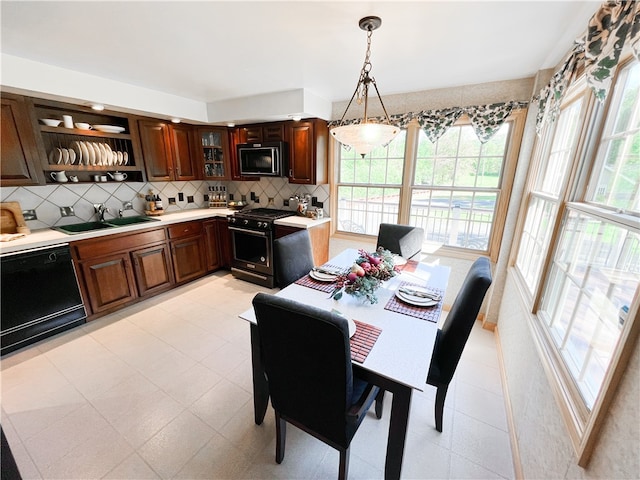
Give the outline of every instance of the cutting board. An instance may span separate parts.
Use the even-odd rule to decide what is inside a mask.
[[[5,233],[16,233],[29,234],[30,230],[26,225],[19,202],[0,202],[0,234]]]

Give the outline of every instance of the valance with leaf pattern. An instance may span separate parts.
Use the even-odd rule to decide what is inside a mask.
[[[546,122],[553,122],[557,116],[563,96],[578,67],[584,67],[587,83],[592,89],[596,98],[602,102],[608,94],[612,78],[624,47],[628,42],[635,57],[640,61],[640,2],[634,1],[611,0],[604,3],[591,19],[586,33],[577,39],[572,50],[549,82],[534,99],[538,104],[538,109],[536,129],[539,134]]]
[[[468,115],[473,128],[481,143],[487,142],[501,126],[514,109],[527,108],[528,102],[512,101],[479,106],[457,107],[435,110],[428,110],[395,115],[390,116],[391,123],[405,129],[411,120],[416,119],[430,141],[434,143],[464,114]],[[330,126],[357,124],[361,123],[361,118],[341,122],[337,121],[328,122]],[[384,122],[386,117],[376,117],[368,119],[374,122]]]

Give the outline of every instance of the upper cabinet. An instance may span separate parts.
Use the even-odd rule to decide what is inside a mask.
[[[257,143],[283,141],[285,138],[285,122],[270,122],[270,123],[250,125],[246,125],[238,128],[239,134],[238,143]]]
[[[286,140],[289,144],[289,182],[296,184],[327,184],[327,165],[328,131],[327,121],[319,119],[309,119],[301,121],[293,121],[287,124]]]
[[[248,143],[258,143],[272,141],[284,141],[288,143],[289,152],[288,169],[285,173],[290,183],[299,184],[326,184],[328,180],[327,172],[328,128],[326,121],[317,118],[298,121],[275,122],[237,127],[232,134],[232,145],[231,180],[257,180],[257,177],[247,178],[240,177],[236,148],[237,144]]]
[[[34,134],[27,107],[24,98],[17,96],[3,95],[1,101],[0,136],[2,144],[0,151],[0,186],[11,186],[34,185],[42,183],[42,175],[38,160]]]
[[[186,125],[174,125],[161,120],[138,120],[138,126],[140,134],[140,142],[148,179],[150,181],[193,180],[199,178],[199,172],[193,159],[194,145],[193,127]]]
[[[143,168],[137,141],[132,141],[137,135],[136,125],[127,115],[113,112],[95,112],[88,107],[38,99],[30,99],[32,111],[32,128],[38,132],[36,139],[36,147],[46,183],[57,183],[61,177],[82,182],[91,182],[97,177],[104,177],[110,180],[108,173],[117,171],[124,173],[127,181],[144,181]],[[57,172],[62,171],[67,175],[60,176]]]
[[[201,127],[197,129],[197,146],[198,156],[202,159],[204,178],[207,180],[230,180],[232,176],[230,169],[229,140],[228,131],[226,128],[206,127]]]

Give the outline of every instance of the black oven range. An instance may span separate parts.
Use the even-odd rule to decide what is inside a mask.
[[[270,288],[274,287],[274,274],[273,245],[275,226],[275,220],[295,215],[294,211],[263,208],[257,208],[252,210],[240,211],[228,217],[229,230],[232,237],[233,255],[232,272],[235,277]]]

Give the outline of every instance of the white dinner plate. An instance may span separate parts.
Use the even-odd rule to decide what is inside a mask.
[[[412,305],[419,306],[432,306],[436,305],[440,302],[430,298],[426,298],[410,295],[396,290],[395,295],[401,300]],[[424,288],[412,286],[411,288],[417,291],[430,292],[429,290]]]
[[[117,126],[107,125],[93,125],[93,128],[98,131],[108,133],[120,133],[125,131],[125,128]]]
[[[336,280],[338,276],[323,273],[315,271],[316,270],[311,270],[309,273],[310,277],[314,279],[321,282],[332,282]]]
[[[346,317],[343,313],[338,310],[332,308],[331,312],[340,316],[346,319],[348,323],[349,335],[350,339],[356,332],[356,325],[353,319],[349,318]]]

